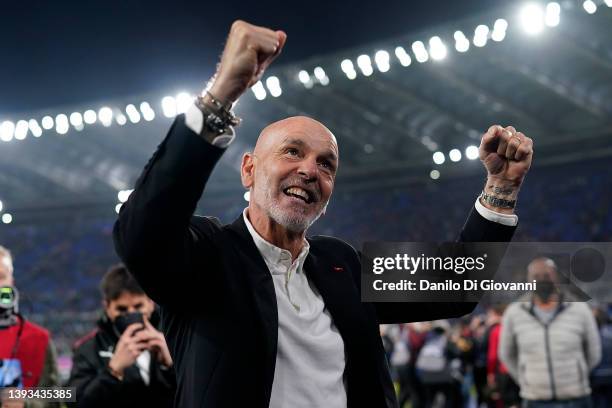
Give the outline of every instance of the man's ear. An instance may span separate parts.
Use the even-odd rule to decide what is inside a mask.
[[[242,158],[241,167],[241,181],[244,188],[250,189],[253,184],[254,180],[254,159],[253,161],[254,155],[250,152],[245,152]]]

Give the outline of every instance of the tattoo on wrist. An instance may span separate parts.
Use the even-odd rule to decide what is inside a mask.
[[[516,193],[517,189],[511,186],[507,185],[501,185],[501,186],[489,184],[487,187],[488,192],[491,193],[498,195],[502,195],[507,196],[511,195],[514,193]]]

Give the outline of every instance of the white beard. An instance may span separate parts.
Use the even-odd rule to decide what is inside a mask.
[[[300,212],[296,210],[292,211],[283,209],[277,199],[273,197],[272,184],[269,177],[262,173],[260,179],[262,179],[261,188],[251,188],[251,197],[258,206],[260,206],[267,215],[278,224],[284,227],[288,230],[295,233],[300,233],[308,229],[326,210],[329,200],[325,204],[314,216],[307,216],[305,208],[299,207]]]

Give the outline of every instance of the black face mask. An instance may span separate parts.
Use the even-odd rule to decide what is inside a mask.
[[[125,330],[128,326],[135,323],[139,323],[144,326],[143,314],[139,312],[135,312],[131,313],[125,313],[120,315],[114,320],[113,325],[118,336],[121,336]]]
[[[547,303],[550,299],[555,292],[556,294],[556,288],[554,283],[549,279],[546,278],[538,281],[537,280],[535,294],[543,301],[541,302]]]

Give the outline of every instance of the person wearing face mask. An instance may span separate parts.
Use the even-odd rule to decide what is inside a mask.
[[[32,387],[50,387],[59,385],[59,377],[57,368],[55,347],[47,330],[25,319],[19,312],[19,292],[15,286],[13,259],[10,251],[4,247],[0,245],[0,387],[15,387],[19,388]],[[1,408],[33,408],[56,407],[60,404],[39,400],[17,401],[6,401],[0,401]]]
[[[164,336],[155,327],[158,320],[153,301],[147,296],[124,265],[117,265],[109,269],[101,282],[104,310],[102,318],[98,322],[97,328],[76,342],[74,347],[73,364],[69,385],[76,387],[76,407],[130,407],[141,406],[172,407],[176,385],[173,368],[173,363]]]
[[[510,374],[520,387],[520,394],[528,408],[550,407],[561,408],[583,408],[591,407],[589,373],[598,363],[601,358],[601,346],[596,323],[588,305],[583,302],[571,302],[560,288],[557,267],[553,259],[540,257],[531,261],[527,269],[527,281],[536,280],[536,289],[526,302],[517,302],[510,305],[503,316],[501,338],[499,346],[499,358],[506,366]]]

